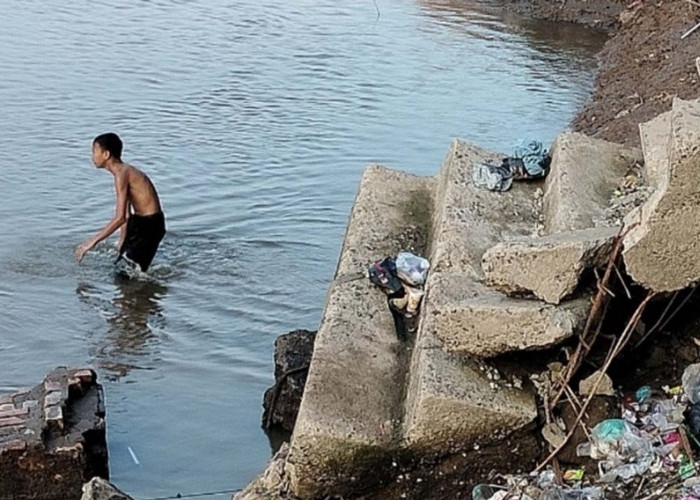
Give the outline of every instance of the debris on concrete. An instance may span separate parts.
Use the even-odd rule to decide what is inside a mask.
[[[83,484],[96,476],[109,478],[108,455],[106,442],[104,397],[95,372],[89,369],[71,369],[60,366],[48,374],[42,383],[30,390],[0,397],[0,498],[41,498],[45,500],[61,500],[80,497]]]
[[[424,285],[430,265],[427,259],[408,252],[399,252],[397,257],[387,257],[370,265],[368,271],[370,281],[387,295],[387,303],[393,318],[397,337],[402,341],[407,340],[409,333],[415,333],[419,312],[419,307],[424,295]]]
[[[475,163],[472,170],[472,182],[477,187],[493,191],[507,191],[511,188],[513,180],[528,180],[542,178],[546,176],[549,170],[551,158],[541,142],[534,140],[520,140],[514,148],[512,156],[503,158],[499,164],[488,162]]]

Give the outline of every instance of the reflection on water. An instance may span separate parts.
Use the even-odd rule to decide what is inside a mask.
[[[80,300],[95,307],[104,318],[107,325],[106,331],[90,338],[92,345],[90,352],[95,359],[94,364],[105,371],[104,375],[114,382],[133,369],[151,369],[157,361],[157,352],[159,340],[159,332],[163,330],[165,319],[161,303],[168,291],[167,287],[154,278],[128,279],[115,275],[114,280],[115,290],[114,295],[106,304],[102,293],[94,286],[86,282],[79,282],[76,292]]]
[[[336,262],[348,216],[365,163],[378,162],[420,175],[435,174],[453,136],[462,137],[505,152],[520,138],[553,139],[587,97],[596,67],[596,40],[579,29],[507,18],[488,1],[379,0],[379,20],[373,3],[326,0],[218,0],[126,2],[117,0],[84,3],[3,0],[0,18],[0,170],[0,355],[0,392],[34,384],[56,365],[95,364],[106,387],[111,477],[135,498],[239,487],[261,471],[271,448],[260,427],[262,393],[273,382],[272,347],[276,335],[298,328],[316,329]],[[125,140],[125,157],[153,177],[168,217],[168,233],[149,272],[154,281],[117,282],[112,278],[113,243],[102,245],[78,266],[72,259],[74,247],[104,225],[113,213],[112,179],[90,165],[90,144],[95,134],[114,130]],[[128,449],[136,451],[141,465],[134,464]]]

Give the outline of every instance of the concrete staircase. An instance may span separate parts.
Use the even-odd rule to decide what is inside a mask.
[[[587,296],[577,296],[575,289],[583,267],[600,265],[599,249],[609,242],[618,229],[592,227],[630,164],[639,159],[639,152],[567,132],[554,143],[552,171],[545,181],[515,183],[510,192],[496,193],[475,188],[471,181],[472,166],[479,161],[498,161],[504,156],[455,140],[436,178],[422,178],[372,165],[365,171],[351,215],[334,282],[330,287],[286,467],[293,494],[304,499],[336,494],[353,495],[360,476],[364,485],[392,476],[392,461],[398,457],[434,457],[493,442],[531,422],[537,416],[533,391],[507,376],[496,381],[487,377],[486,358],[517,350],[547,348],[575,334],[584,322],[590,303]],[[429,257],[431,264],[417,335],[406,343],[398,341],[384,295],[360,275],[370,262],[407,248]],[[532,265],[539,273],[555,273],[567,286],[540,291],[538,279],[524,280],[523,265]],[[494,269],[511,265],[512,272],[493,277]],[[536,236],[541,214],[548,235]]]

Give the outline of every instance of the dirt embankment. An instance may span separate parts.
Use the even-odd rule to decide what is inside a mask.
[[[694,59],[700,56],[700,28],[682,40],[682,35],[700,21],[700,2],[685,0],[640,1],[624,0],[506,0],[507,7],[529,16],[556,21],[581,23],[611,35],[600,55],[600,69],[596,79],[594,94],[572,122],[573,129],[596,137],[629,145],[639,145],[638,123],[646,121],[669,109],[674,96],[688,99],[700,97],[700,80]]]

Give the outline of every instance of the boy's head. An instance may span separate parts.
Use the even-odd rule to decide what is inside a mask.
[[[94,165],[99,168],[104,167],[107,161],[111,158],[121,161],[121,156],[123,148],[123,143],[117,134],[113,133],[106,133],[96,137],[93,141],[92,150],[92,157]]]

